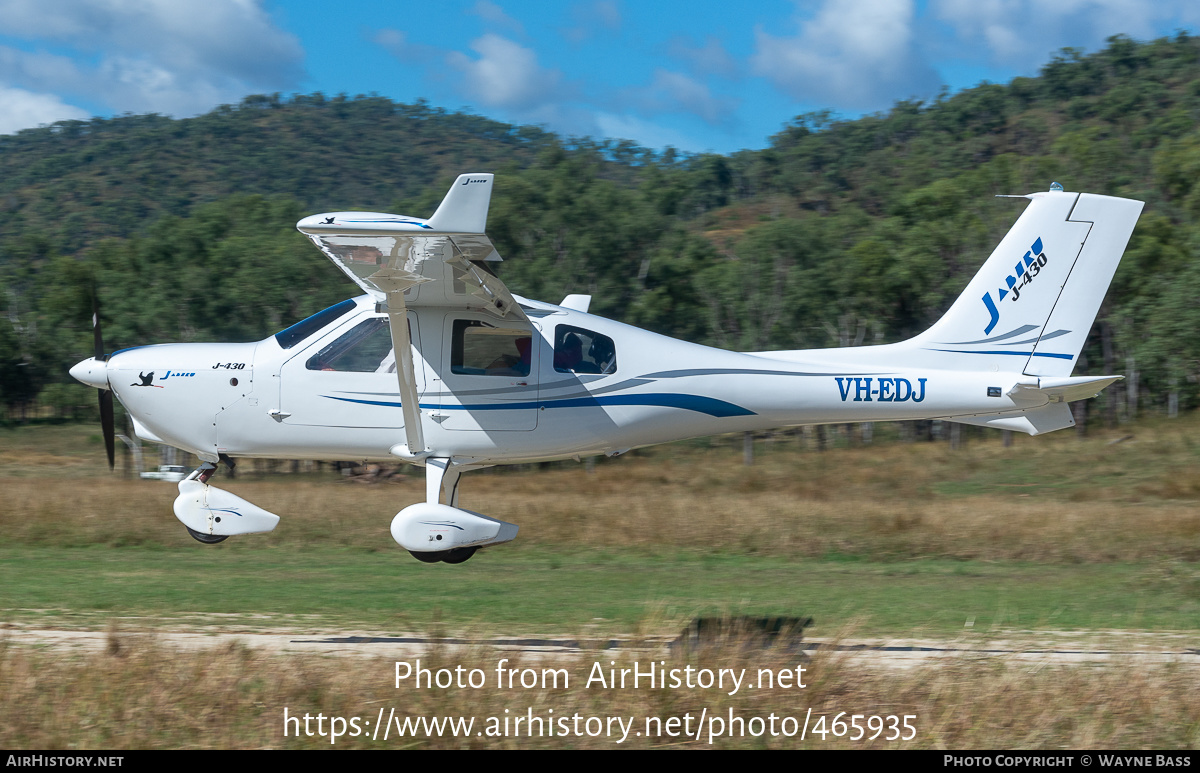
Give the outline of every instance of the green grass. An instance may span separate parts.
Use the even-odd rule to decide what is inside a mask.
[[[699,554],[682,551],[549,551],[535,547],[486,551],[462,566],[421,565],[402,552],[330,548],[296,550],[207,547],[168,549],[53,548],[13,546],[0,549],[0,608],[9,619],[31,621],[70,610],[75,623],[99,623],[114,615],[164,619],[221,612],[218,623],[229,624],[229,614],[249,622],[262,613],[280,623],[290,620],[398,631],[426,630],[437,621],[453,630],[487,629],[500,633],[572,634],[599,620],[615,632],[628,632],[653,616],[672,626],[697,614],[811,615],[816,619],[813,635],[831,635],[853,622],[862,634],[955,634],[971,619],[976,628],[1194,630],[1200,622],[1200,582],[1171,582],[1168,568],[1142,564],[1043,565],[1013,562],[931,560],[907,563]]]

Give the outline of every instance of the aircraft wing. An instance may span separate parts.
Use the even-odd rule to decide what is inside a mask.
[[[436,212],[427,220],[383,213],[363,212],[338,212],[309,216],[296,225],[336,266],[365,291],[387,305],[409,456],[419,457],[425,452],[406,307],[447,307],[478,310],[503,318],[529,320],[522,309],[486,263],[502,260],[484,232],[493,183],[493,174],[469,174],[458,177]]]
[[[445,306],[483,311],[501,318],[527,319],[524,312],[487,264],[502,260],[484,231],[493,182],[492,174],[460,175],[433,216],[427,220],[383,213],[361,212],[338,212],[309,216],[296,225],[341,270],[365,291],[390,304],[391,293],[401,292],[406,306]]]

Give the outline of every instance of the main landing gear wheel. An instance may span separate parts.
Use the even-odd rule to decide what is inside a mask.
[[[204,544],[216,544],[222,542],[228,538],[228,535],[215,535],[199,532],[185,526],[189,535],[196,540]]]
[[[465,562],[475,554],[477,547],[467,547],[449,550],[442,561],[449,564],[459,564]]]
[[[442,551],[426,552],[409,551],[412,556],[418,560],[425,563],[435,563],[442,562],[450,564],[459,564],[464,562],[473,556],[478,548],[474,547],[459,548]]]

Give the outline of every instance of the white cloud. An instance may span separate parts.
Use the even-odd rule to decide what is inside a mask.
[[[588,12],[596,18],[603,25],[609,29],[615,30],[620,28],[622,21],[619,5],[615,0],[597,0],[591,4]]]
[[[0,81],[16,86],[73,95],[107,106],[113,111],[152,112],[186,115],[202,112],[223,101],[236,101],[249,92],[285,90],[297,86],[303,76],[303,51],[295,37],[278,29],[256,0],[5,0],[0,8],[6,36],[70,51],[69,57],[13,48],[0,50]]]
[[[441,57],[441,51],[433,46],[411,42],[405,32],[389,28],[379,29],[370,39],[385,49],[400,61],[410,63],[423,63],[435,57]]]
[[[449,50],[412,42],[412,36],[392,28],[371,33],[370,39],[401,60],[417,66],[431,79],[451,74],[446,83],[476,109],[485,110],[503,120],[540,124],[563,135],[631,138],[644,145],[656,147],[670,144],[683,149],[697,149],[698,142],[679,132],[644,119],[653,116],[685,116],[685,122],[699,118],[712,125],[730,126],[740,100],[713,94],[705,82],[682,73],[658,67],[647,85],[618,91],[601,87],[589,95],[579,83],[570,80],[558,69],[540,62],[535,42],[528,46],[491,31],[471,41],[467,51]],[[621,21],[616,3],[581,4],[579,14],[593,14],[593,28],[619,29]],[[479,2],[472,12],[498,24],[500,8]],[[727,57],[718,43],[712,41],[702,51]]]
[[[499,5],[488,0],[477,0],[470,12],[480,17],[493,26],[508,29],[519,35],[524,35],[524,28],[521,22],[506,14]]]
[[[78,89],[84,80],[84,76],[73,60],[68,57],[42,52],[28,52],[6,46],[0,46],[0,82],[4,81],[18,83],[30,89],[41,91],[63,88]]]
[[[685,75],[660,68],[655,71],[653,80],[649,86],[627,92],[627,97],[639,111],[649,115],[684,112],[696,115],[710,125],[729,125],[740,100],[713,96],[707,85]]]
[[[813,18],[800,20],[800,34],[794,37],[777,37],[760,29],[756,29],[756,52],[750,61],[754,72],[769,79],[781,90],[800,101],[819,101],[841,109],[882,109],[899,99],[932,95],[940,84],[937,75],[919,55],[913,32],[914,8],[912,0],[826,0]]]
[[[462,74],[464,92],[482,105],[522,112],[552,103],[562,96],[562,76],[560,71],[541,67],[533,51],[498,35],[488,33],[472,42],[470,48],[480,56],[473,58],[460,52],[451,52],[447,57],[448,63]]]
[[[1183,26],[1200,20],[1200,9],[1193,0],[1161,0],[1147,3],[1141,0],[1057,0],[1053,2],[1037,2],[1033,0],[934,0],[931,6],[932,15],[954,27],[958,44],[973,48],[983,45],[993,63],[1031,70],[1031,66],[1040,66],[1053,51],[1069,46],[1092,50],[1102,47],[1106,38],[1115,34],[1123,34],[1142,39],[1153,37],[1156,29],[1174,20]]]
[[[715,36],[709,36],[703,46],[696,46],[685,38],[677,37],[671,40],[668,47],[668,53],[673,57],[687,63],[694,72],[705,75],[715,75],[727,78],[735,78],[740,74],[738,65]]]
[[[63,120],[87,120],[90,116],[86,111],[64,103],[55,95],[34,93],[20,89],[0,87],[0,134],[10,134],[25,128],[30,128]]]
[[[487,33],[472,41],[468,47],[474,54],[410,42],[405,32],[384,28],[373,34],[370,39],[399,59],[422,69],[429,80],[443,82],[474,106],[495,111],[495,117],[505,120],[544,125],[557,132],[576,135],[597,133],[596,124],[589,110],[571,104],[577,95],[577,86],[566,81],[559,70],[542,66],[533,50],[494,33]]]
[[[596,125],[602,135],[611,138],[631,139],[643,147],[654,148],[665,148],[669,146],[687,152],[705,152],[712,148],[694,138],[659,124],[639,119],[635,117],[604,112],[598,112],[595,116]]]
[[[615,0],[589,0],[585,2],[575,2],[570,9],[575,26],[562,30],[564,37],[576,44],[583,42],[598,32],[619,33],[623,21],[619,5]]]

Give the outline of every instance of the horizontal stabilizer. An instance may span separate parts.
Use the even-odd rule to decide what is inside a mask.
[[[1123,379],[1123,375],[1094,377],[1085,376],[1077,377],[1041,377],[1036,386],[1023,384],[1018,384],[1016,388],[1024,393],[1037,392],[1046,395],[1051,403],[1075,401],[1095,397],[1105,388],[1115,382]]]
[[[968,417],[957,417],[950,420],[960,423],[1023,432],[1030,435],[1037,435],[1074,426],[1075,422],[1069,405],[1064,401],[1045,405],[1028,411]]]
[[[1012,411],[1006,413],[952,418],[955,422],[1007,430],[1019,431],[1034,435],[1074,426],[1075,422],[1068,403],[1097,396],[1106,387],[1123,378],[1122,376],[1045,377],[1016,385],[1009,394],[1024,401],[1042,394],[1048,402],[1035,408],[1024,411]]]

